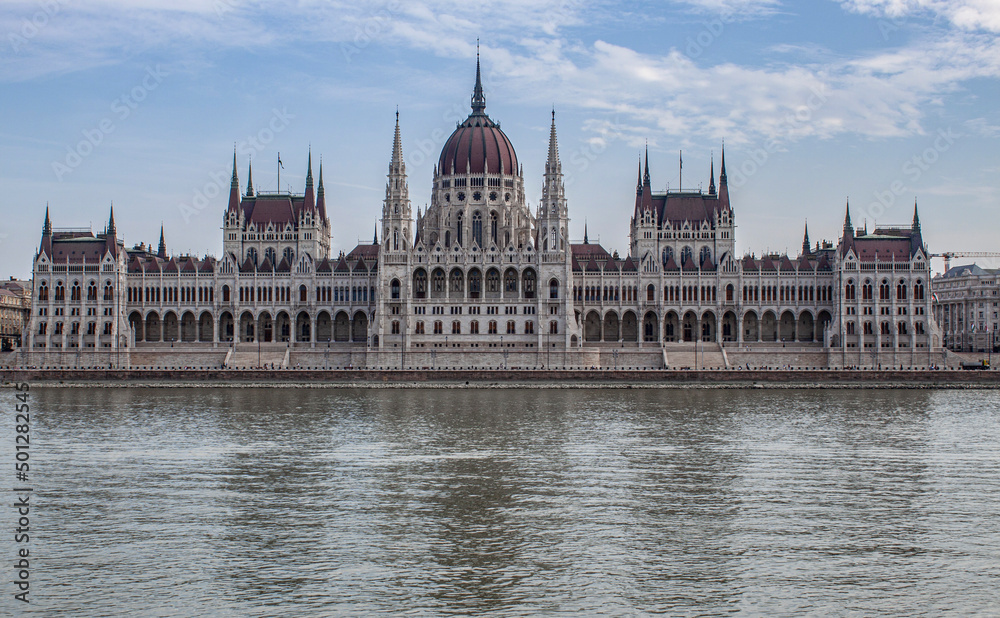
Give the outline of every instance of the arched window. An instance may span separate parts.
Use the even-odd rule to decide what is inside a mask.
[[[692,260],[693,256],[693,251],[691,247],[686,246],[682,249],[681,260],[681,267],[686,266]]]
[[[535,298],[536,288],[536,275],[534,269],[526,269],[523,274],[522,280],[524,298],[529,299]]]
[[[46,282],[42,282],[39,287],[38,297],[39,301],[48,301],[49,293],[48,286]]]
[[[445,291],[445,275],[443,270],[439,268],[434,271],[432,277],[432,292],[436,295],[443,295]]]
[[[390,284],[391,294],[391,300],[398,300],[400,297],[400,283],[398,279],[393,279]]]
[[[91,281],[88,285],[87,298],[88,301],[97,301],[97,287],[95,282]]]
[[[480,212],[476,211],[473,215],[472,220],[472,229],[473,243],[479,247],[483,247],[482,236],[482,216]]]
[[[559,299],[559,283],[556,278],[551,279],[549,284],[550,290],[550,299]]]
[[[267,248],[265,251],[265,259],[270,261],[273,267],[276,263],[276,252],[274,248]]]
[[[426,298],[427,290],[427,276],[426,271],[422,269],[418,269],[414,274],[414,286],[413,286],[415,298],[421,299]]]
[[[112,301],[113,299],[114,289],[111,283],[107,282],[104,288],[103,301]]]
[[[707,261],[711,261],[711,251],[709,247],[703,246],[700,252],[700,258],[699,263],[703,264]]]
[[[914,300],[924,300],[924,288],[923,284],[921,280],[917,280],[914,286],[913,294]]]
[[[655,300],[655,287],[652,283],[647,286],[647,301],[651,302]]]
[[[255,267],[258,265],[258,253],[256,249],[252,247],[247,250],[247,257],[250,261]]]
[[[496,212],[492,212],[490,219],[490,234],[491,240],[494,244],[498,244],[498,216]]]
[[[905,281],[901,281],[897,283],[897,300],[903,301],[907,300],[907,286]]]
[[[880,300],[886,301],[890,300],[890,286],[888,280],[884,279],[880,285]]]
[[[307,302],[308,296],[308,288],[304,285],[300,285],[299,290],[299,301],[305,303],[303,302]],[[224,294],[228,294],[228,285],[224,290]]]
[[[283,258],[288,261],[289,265],[293,264],[294,258],[294,249],[290,247],[286,247],[283,251]]]
[[[463,212],[458,212],[456,216],[457,225],[456,234],[456,241],[457,245],[462,246],[463,244]]]
[[[230,288],[227,284],[222,289],[223,302],[230,302],[230,294],[231,296]]]
[[[674,255],[673,249],[670,247],[665,247],[662,252],[662,263],[665,267],[668,262]]]
[[[505,272],[504,279],[504,289],[505,293],[516,293],[518,288],[517,281],[517,272],[512,267]]]
[[[71,289],[71,301],[81,301],[81,295],[82,289],[78,282],[74,282]]]
[[[867,300],[865,301],[873,300],[873,283],[869,280],[865,280],[862,291],[862,300]]]

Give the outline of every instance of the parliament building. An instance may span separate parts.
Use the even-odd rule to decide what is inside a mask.
[[[526,199],[524,172],[510,139],[488,115],[478,65],[470,113],[445,143],[433,172],[433,186],[427,210],[412,212],[398,112],[384,198],[373,242],[331,256],[332,229],[320,165],[315,184],[310,154],[303,194],[254,192],[250,169],[245,192],[241,188],[235,159],[219,257],[169,254],[161,228],[160,246],[127,246],[119,236],[112,209],[105,230],[53,228],[47,209],[33,269],[32,315],[18,357],[25,366],[394,368],[407,367],[559,368],[563,367],[676,368],[927,366],[941,363],[941,339],[931,311],[929,256],[915,206],[912,224],[869,231],[853,227],[848,209],[839,243],[811,243],[806,229],[799,255],[736,255],[735,222],[723,151],[717,178],[713,161],[707,191],[653,191],[647,158],[638,171],[627,253],[622,257],[587,239],[573,244],[553,112],[540,200],[533,212]]]

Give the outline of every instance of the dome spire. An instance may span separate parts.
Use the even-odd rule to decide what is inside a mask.
[[[485,114],[486,100],[483,90],[481,79],[479,41],[477,37],[477,52],[476,75],[476,81],[471,103],[473,114]]]

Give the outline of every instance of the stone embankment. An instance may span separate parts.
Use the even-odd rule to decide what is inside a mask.
[[[1000,371],[918,370],[793,370],[785,369],[723,370],[619,370],[597,369],[547,370],[509,370],[495,369],[461,370],[438,369],[402,370],[347,369],[333,370],[275,369],[199,369],[127,370],[103,369],[2,369],[0,375],[5,383],[26,381],[46,386],[125,387],[252,387],[276,388],[287,387],[386,388],[414,387],[421,388],[814,388],[848,389],[861,388],[961,388],[1000,389]]]

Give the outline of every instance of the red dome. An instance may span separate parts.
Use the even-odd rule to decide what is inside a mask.
[[[488,169],[489,173],[500,173],[502,167],[504,174],[516,175],[518,168],[516,153],[510,141],[496,123],[483,113],[474,113],[457,128],[444,145],[439,159],[438,170],[441,175],[449,175],[453,173],[464,174],[468,167],[468,173],[477,174],[483,173]]]

